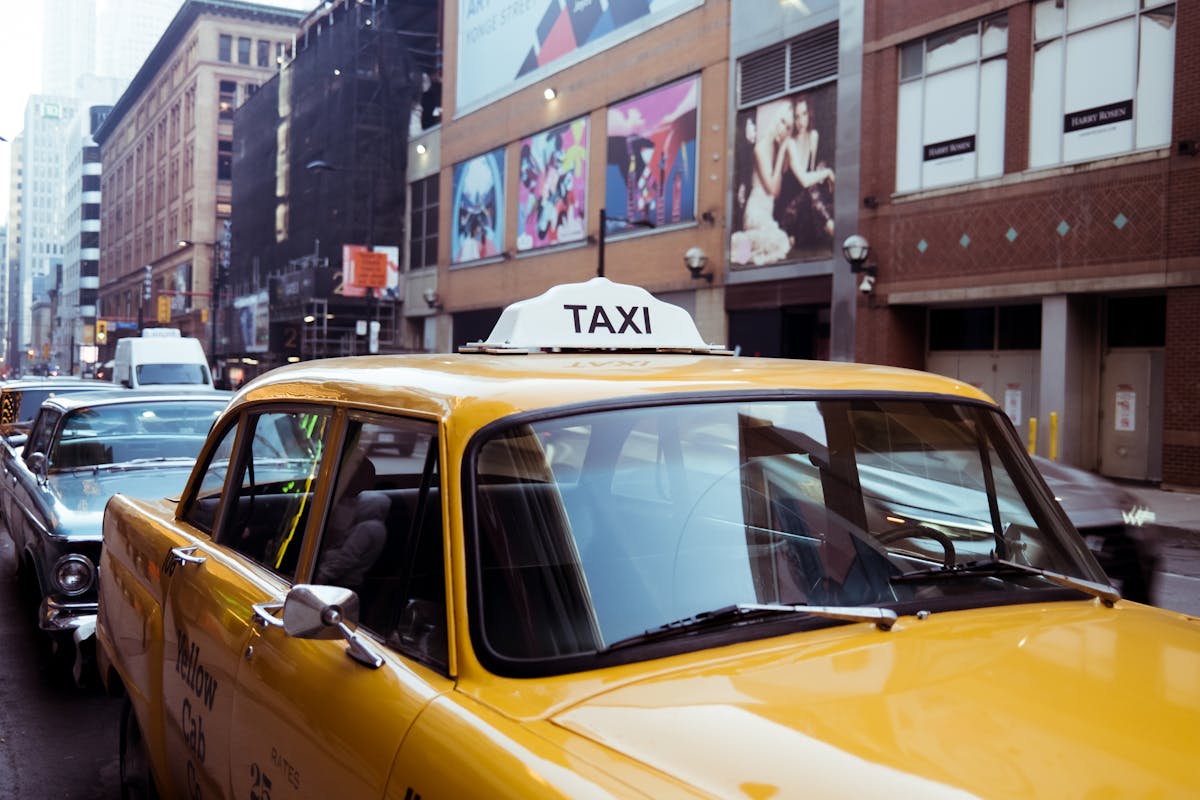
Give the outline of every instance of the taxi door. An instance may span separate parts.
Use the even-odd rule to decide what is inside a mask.
[[[290,635],[282,626],[282,602],[259,608],[263,624],[256,627],[238,673],[231,739],[233,796],[247,798],[383,798],[390,779],[411,787],[419,784],[419,775],[392,776],[392,764],[408,729],[429,702],[452,688],[446,656],[446,617],[441,497],[437,484],[437,437],[434,423],[351,412],[313,569],[320,582],[357,592],[362,624],[355,629],[367,652],[351,657],[346,639],[311,639]],[[364,570],[336,574],[331,566],[351,527],[337,512],[350,494],[387,498],[388,515],[378,526],[380,538]],[[379,442],[416,442],[411,451],[379,447]],[[378,475],[368,487],[351,488],[362,474]]]
[[[331,417],[329,412],[264,409],[248,415],[223,431],[195,495],[188,498],[182,521],[196,531],[192,545],[173,548],[164,565],[168,586],[164,607],[164,649],[162,683],[164,738],[171,794],[181,797],[230,797],[232,723],[238,669],[248,654],[256,618],[254,607],[285,593],[294,576],[320,463],[320,455]]]

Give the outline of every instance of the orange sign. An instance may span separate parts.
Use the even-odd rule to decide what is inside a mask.
[[[350,282],[353,287],[383,289],[387,287],[387,271],[388,261],[386,253],[380,252],[360,251],[353,254],[353,275]]]

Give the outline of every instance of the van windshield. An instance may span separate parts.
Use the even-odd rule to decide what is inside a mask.
[[[188,363],[149,363],[138,365],[136,369],[138,386],[168,384],[173,385],[184,384],[194,384],[205,385],[209,383],[207,366],[202,364]]]

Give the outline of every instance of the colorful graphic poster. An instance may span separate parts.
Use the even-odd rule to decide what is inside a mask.
[[[836,84],[829,84],[745,109],[738,114],[734,158],[733,215],[731,222],[730,257],[733,266],[759,266],[781,262],[826,259],[832,257],[834,240],[834,151],[836,127]]]
[[[332,293],[348,297],[365,297],[367,293],[365,286],[354,285],[363,281],[357,281],[355,274],[356,258],[358,253],[366,252],[365,245],[347,244],[342,247],[342,274]],[[396,299],[399,293],[400,277],[399,246],[374,246],[374,252],[386,254],[387,264],[386,288],[375,293],[377,297],[388,299]]]
[[[525,139],[520,142],[520,157],[518,197],[517,250],[522,251],[584,240],[585,234],[587,173],[587,119],[582,118]]]
[[[503,147],[455,165],[453,173],[453,220],[454,230],[451,245],[451,264],[458,264],[499,255],[503,251],[504,151]]]
[[[695,220],[697,128],[699,77],[694,76],[610,107],[607,116],[607,155],[605,197],[608,235],[632,229],[631,221],[650,222],[656,227]]]
[[[553,73],[642,33],[702,4],[703,0],[458,0],[458,58],[456,103],[459,113],[468,112],[489,101],[527,86]]]

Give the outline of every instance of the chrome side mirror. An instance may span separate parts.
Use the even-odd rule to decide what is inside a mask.
[[[45,454],[39,451],[29,455],[27,459],[27,465],[40,482],[45,482],[47,475],[47,458]]]
[[[354,591],[340,587],[326,585],[298,584],[289,591],[284,601],[282,617],[283,627],[288,635],[303,639],[330,640],[344,638],[347,643],[347,654],[357,661],[373,668],[382,667],[383,659],[369,647],[350,625],[357,625],[359,609],[359,599]]]

